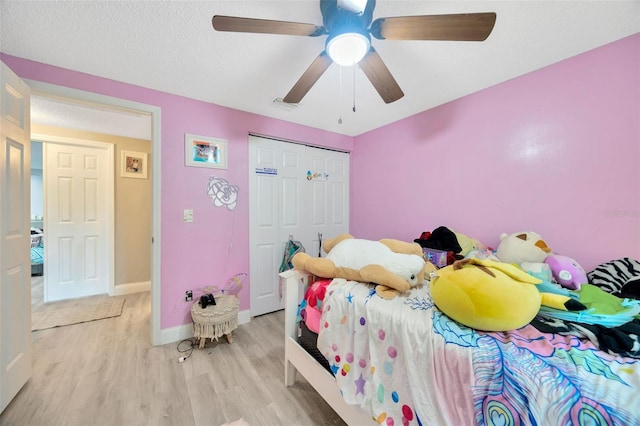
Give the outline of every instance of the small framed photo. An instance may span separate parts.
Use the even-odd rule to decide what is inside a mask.
[[[227,169],[227,141],[222,139],[213,138],[189,134],[185,134],[185,166]]]
[[[148,174],[148,168],[147,153],[121,150],[121,177],[146,179]]]

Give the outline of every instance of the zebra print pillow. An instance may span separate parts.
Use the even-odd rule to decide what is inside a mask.
[[[604,291],[619,297],[627,297],[640,299],[640,262],[634,259],[624,258],[601,264],[587,274],[588,282],[593,285],[600,287]]]

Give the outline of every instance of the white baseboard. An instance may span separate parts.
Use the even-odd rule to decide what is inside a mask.
[[[162,345],[175,342],[193,337],[193,325],[190,323],[161,330],[160,341],[159,345]],[[241,325],[249,323],[251,319],[250,310],[246,310],[238,312],[238,324]]]
[[[162,329],[160,335],[160,345],[162,345],[175,342],[193,337],[193,324],[186,324],[184,325],[178,326],[165,329]]]
[[[251,319],[250,310],[243,310],[245,311],[240,311],[238,314],[238,324],[240,325],[250,323]]]
[[[145,282],[140,282],[120,284],[114,286],[114,295],[118,296],[136,293],[142,292],[146,292],[151,290],[151,281],[143,281]]]

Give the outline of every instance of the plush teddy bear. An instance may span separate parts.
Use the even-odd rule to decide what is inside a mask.
[[[517,267],[508,263],[468,258],[441,269],[436,272],[430,283],[430,292],[435,305],[449,317],[465,325],[479,330],[492,331],[505,331],[517,329],[529,323],[535,316],[543,305],[562,310],[585,310],[586,306],[571,298],[560,294],[542,293],[532,284],[539,284],[541,281]]]
[[[495,254],[501,262],[510,263],[519,265],[524,262],[543,262],[548,255],[552,254],[551,250],[539,234],[529,231],[519,232],[509,234],[503,233],[500,238],[501,240]]]
[[[417,244],[391,239],[376,241],[355,238],[348,234],[343,234],[332,239],[328,239],[323,242],[323,248],[328,255],[324,258],[314,258],[305,253],[298,253],[293,257],[292,262],[295,269],[307,271],[319,277],[328,278],[344,278],[348,280],[377,284],[376,293],[382,297],[388,299],[394,298],[398,293],[405,293],[412,287],[423,283],[430,272],[436,270],[435,266],[424,260],[421,247]]]

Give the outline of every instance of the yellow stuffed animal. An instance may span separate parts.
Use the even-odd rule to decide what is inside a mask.
[[[436,277],[431,279],[430,292],[433,300],[437,307],[449,317],[465,325],[479,330],[492,331],[505,331],[517,329],[529,323],[539,311],[541,304],[563,310],[583,310],[587,308],[579,302],[566,296],[549,293],[541,293],[534,284],[543,282],[513,265],[502,262],[469,258],[457,262],[436,272]]]
[[[405,293],[412,287],[423,283],[429,272],[435,270],[435,266],[424,260],[421,247],[417,244],[391,239],[376,241],[357,239],[348,234],[343,234],[335,238],[324,240],[323,247],[328,256],[324,258],[314,258],[305,253],[297,253],[291,261],[295,269],[305,270],[317,276],[325,278],[343,278],[354,281],[377,284],[376,293],[382,297],[388,299],[395,297],[398,293]]]

